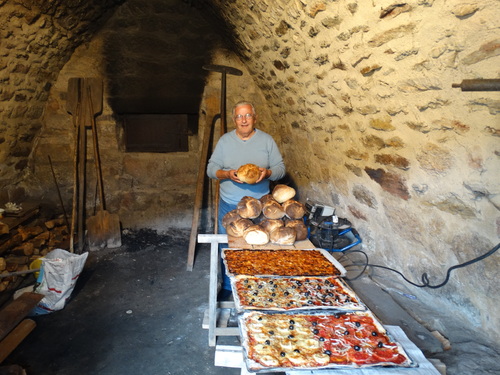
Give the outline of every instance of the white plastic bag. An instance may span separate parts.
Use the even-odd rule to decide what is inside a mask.
[[[41,270],[38,279],[39,286],[35,287],[35,292],[45,296],[31,313],[35,315],[41,315],[46,314],[63,309],[73,290],[88,257],[88,253],[78,254],[71,253],[62,249],[54,249],[45,256],[42,260]]]

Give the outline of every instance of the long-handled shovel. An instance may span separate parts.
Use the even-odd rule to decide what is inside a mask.
[[[95,250],[106,247],[113,248],[121,246],[121,235],[119,218],[117,214],[112,214],[105,210],[105,204],[101,165],[97,137],[97,133],[95,119],[96,112],[93,105],[94,101],[92,93],[92,89],[89,85],[87,88],[87,96],[89,109],[91,116],[91,128],[93,141],[95,168],[96,166],[96,175],[99,194],[99,207],[95,215],[88,218],[87,223],[89,250]]]

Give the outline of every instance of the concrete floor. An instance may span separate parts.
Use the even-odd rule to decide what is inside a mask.
[[[209,260],[209,244],[199,244],[193,272],[186,271],[186,264],[189,232],[174,232],[160,237],[153,232],[141,232],[124,235],[122,248],[91,253],[71,299],[64,310],[49,315],[36,317],[37,327],[1,365],[17,364],[23,367],[29,375],[64,375],[87,374],[112,375],[121,374],[225,375],[240,374],[239,369],[214,367],[214,349],[208,346],[207,330],[202,329],[203,315],[208,306]],[[351,283],[364,302],[377,314],[384,324],[400,325],[410,338],[427,356],[440,359],[448,368],[448,374],[500,374],[498,350],[476,342],[472,347],[465,331],[462,341],[450,351],[443,351],[439,342],[388,295],[366,276]],[[237,338],[219,337],[218,344],[237,345]]]

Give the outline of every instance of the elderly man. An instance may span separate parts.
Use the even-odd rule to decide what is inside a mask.
[[[220,180],[220,195],[218,224],[220,233],[226,233],[222,225],[222,219],[225,214],[235,208],[242,197],[247,196],[259,198],[270,192],[270,181],[276,181],[285,176],[285,166],[280,152],[273,138],[268,134],[256,128],[257,116],[255,109],[252,103],[244,101],[236,104],[232,112],[235,129],[223,135],[219,140],[209,161],[206,174],[211,178]],[[239,167],[249,163],[259,166],[260,176],[255,184],[248,184],[241,182],[236,173]],[[223,280],[222,289],[219,295],[225,300],[230,294],[231,287],[228,279],[223,271]]]

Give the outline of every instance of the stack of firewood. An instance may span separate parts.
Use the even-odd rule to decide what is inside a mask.
[[[16,288],[20,281],[26,275],[18,274],[30,269],[30,264],[37,259],[44,256],[54,249],[58,248],[67,249],[69,246],[69,233],[64,219],[55,219],[44,222],[42,225],[20,226],[2,243],[0,243],[0,274],[9,276],[0,278],[0,292],[6,291]]]

